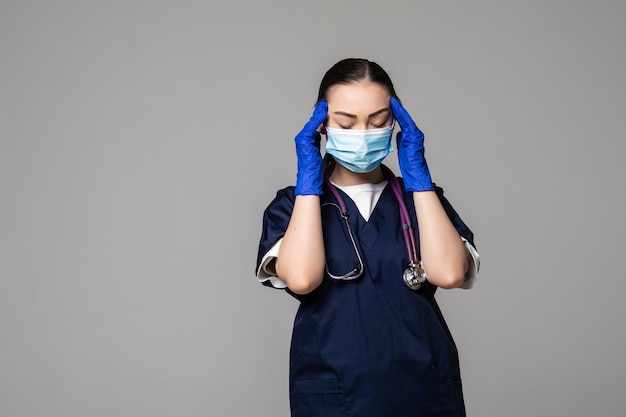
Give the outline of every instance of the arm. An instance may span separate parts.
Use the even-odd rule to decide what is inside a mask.
[[[420,240],[420,251],[423,267],[426,272],[428,281],[441,288],[456,288],[463,284],[469,265],[468,254],[464,244],[454,226],[447,215],[435,191],[424,191],[420,192],[413,192],[413,196],[418,224]]]
[[[290,290],[297,294],[307,294],[319,286],[324,276],[325,258],[321,219],[320,198],[316,195],[298,195],[295,200],[294,209],[286,232],[283,239],[275,265],[276,273],[287,285]]]
[[[324,276],[325,256],[322,230],[320,197],[322,193],[323,173],[323,163],[319,147],[320,135],[317,129],[327,116],[327,101],[321,100],[317,105],[309,121],[295,138],[298,169],[296,184],[294,208],[277,257],[275,265],[276,272],[279,278],[284,281],[290,290],[297,294],[307,294],[319,286]]]
[[[397,143],[399,163],[407,192],[412,192],[418,223],[422,264],[427,276],[428,281],[437,286],[444,288],[456,288],[463,284],[469,265],[469,255],[461,238],[444,209],[435,191],[424,155],[424,136],[411,117],[396,98],[392,96],[390,103],[393,112],[402,130],[397,136]]]

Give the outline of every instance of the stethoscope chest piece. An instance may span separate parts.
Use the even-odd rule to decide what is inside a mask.
[[[426,274],[424,270],[421,266],[411,262],[408,267],[404,270],[403,275],[403,279],[406,285],[412,290],[417,290],[421,287],[422,283],[426,281]]]

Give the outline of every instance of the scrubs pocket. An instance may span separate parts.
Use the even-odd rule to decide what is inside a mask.
[[[462,389],[461,380],[457,380],[452,382],[441,384],[440,389],[442,401],[441,408],[442,411],[441,416],[450,417],[465,417],[465,410]]]
[[[290,394],[291,417],[345,417],[347,414],[345,406],[345,400],[337,379],[326,378],[324,379],[302,379],[294,381],[292,391]]]

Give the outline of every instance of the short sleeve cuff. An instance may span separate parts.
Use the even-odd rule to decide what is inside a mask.
[[[473,288],[477,280],[478,273],[480,268],[480,257],[476,250],[465,238],[461,237],[462,241],[464,242],[468,252],[470,256],[470,264],[468,268],[464,282],[459,288],[465,289],[469,289]]]
[[[274,244],[262,258],[257,274],[257,278],[259,282],[264,283],[269,282],[272,287],[279,289],[287,288],[287,285],[277,275],[274,266],[282,241],[282,237]]]

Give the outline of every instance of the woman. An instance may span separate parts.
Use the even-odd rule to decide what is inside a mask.
[[[345,59],[329,69],[321,82],[317,104],[311,118],[295,139],[298,167],[296,186],[280,190],[265,212],[257,266],[257,278],[266,285],[285,289],[301,302],[295,321],[290,354],[290,403],[293,416],[465,416],[457,351],[434,297],[436,288],[471,288],[478,270],[478,256],[473,246],[473,235],[443,196],[443,191],[432,183],[424,155],[424,137],[398,99],[389,76],[378,64],[362,59]],[[399,165],[403,178],[398,180],[381,162],[393,149],[391,143],[395,119],[401,130],[397,136]],[[320,132],[327,136],[325,168],[320,151]]]

